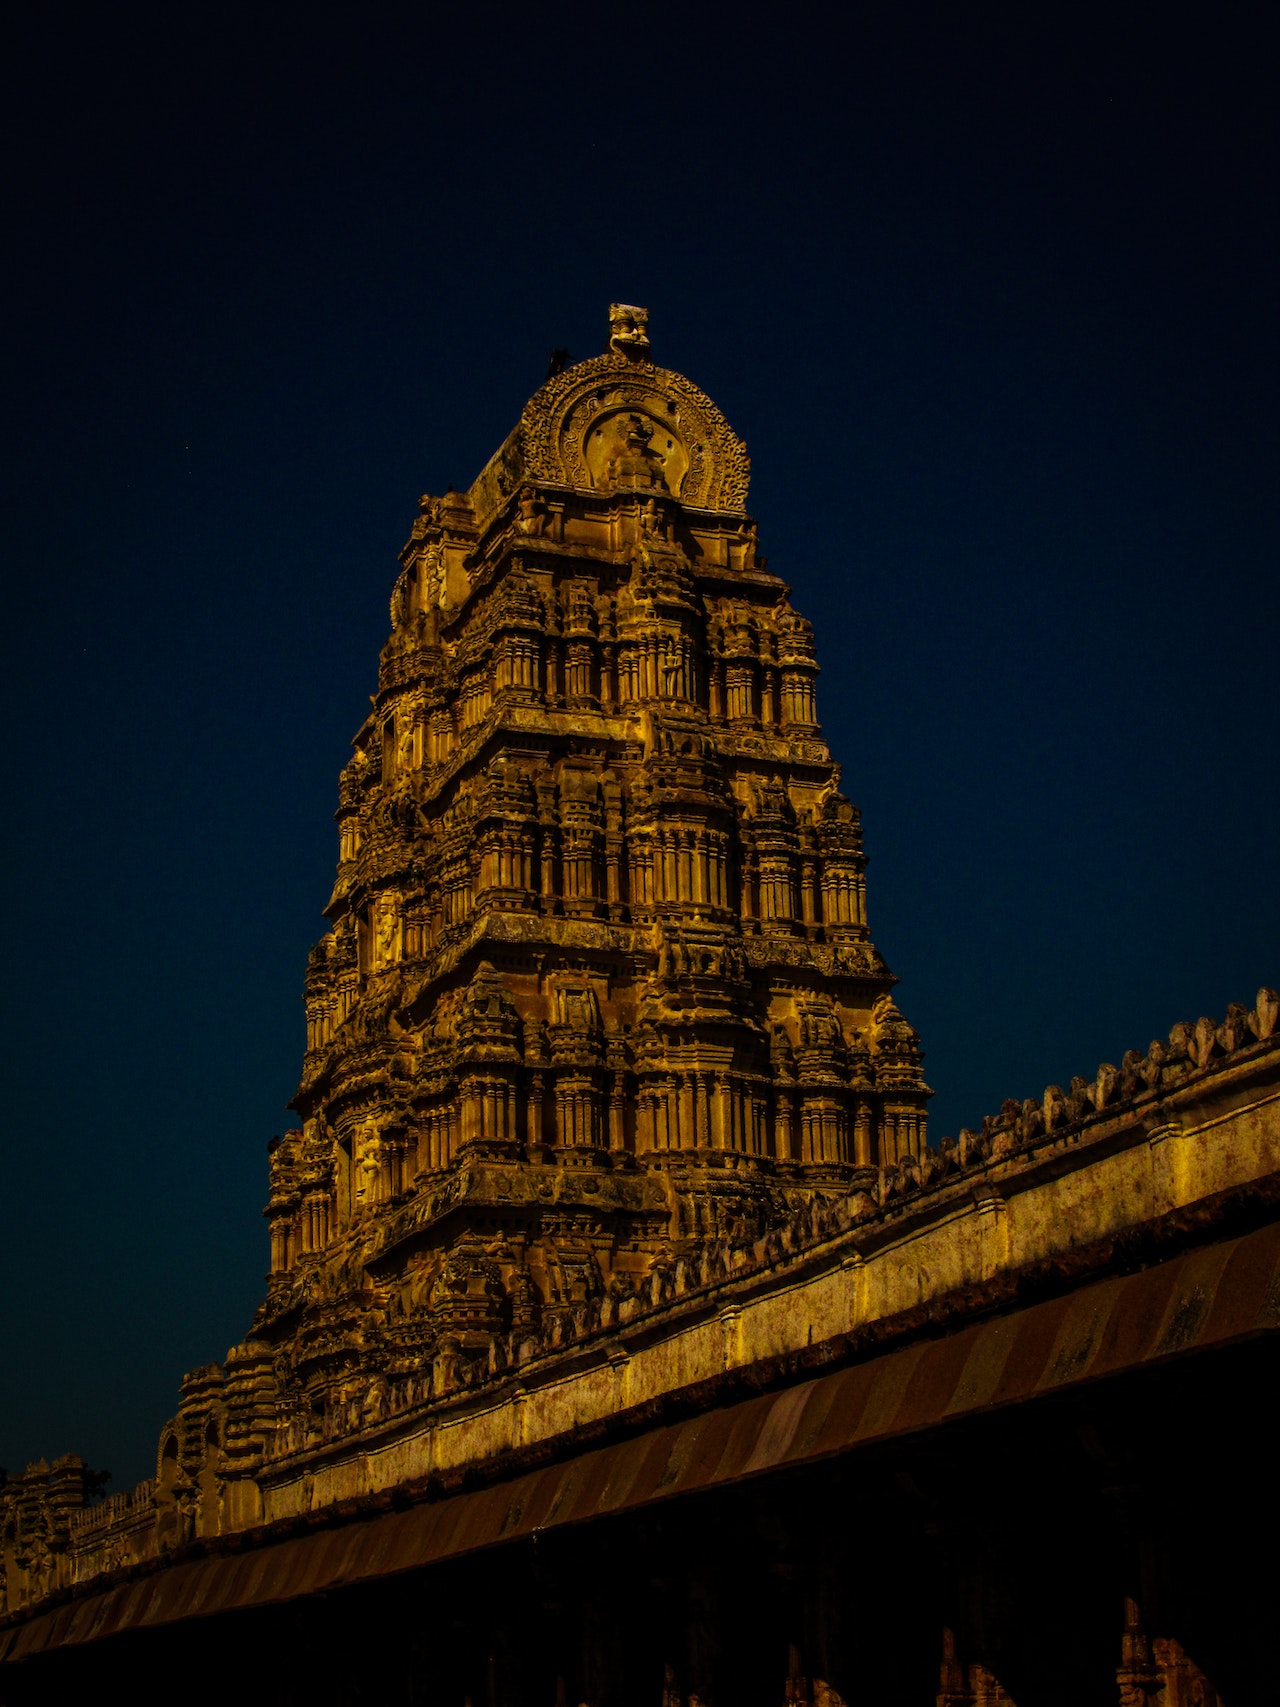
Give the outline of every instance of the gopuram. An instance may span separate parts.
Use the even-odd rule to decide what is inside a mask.
[[[861,825],[818,726],[814,634],[757,548],[745,447],[696,385],[652,362],[645,310],[615,304],[604,355],[554,370],[469,491],[422,498],[395,584],[375,695],[339,784],[337,877],[305,979],[307,1041],[293,1129],[270,1145],[267,1294],[241,1343],[183,1379],[177,1415],[159,1432],[155,1479],[109,1496],[77,1456],[37,1463],[0,1485],[0,1704],[69,1700],[113,1686],[130,1701],[417,1702],[449,1707],[1210,1707],[1273,1699],[1279,1675],[1270,1408],[1280,1321],[1280,1001],[1273,990],[989,1117],[931,1146],[921,1048],[869,933]]]

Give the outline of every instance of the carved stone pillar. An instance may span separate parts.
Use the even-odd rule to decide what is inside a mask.
[[[626,1104],[624,1075],[620,1070],[612,1074],[609,1115],[609,1149],[615,1153],[623,1151],[626,1147],[625,1130],[625,1108]]]
[[[796,1107],[796,1098],[792,1088],[780,1085],[775,1091],[775,1108],[773,1153],[779,1161],[792,1161],[796,1155],[794,1138]]]
[[[790,663],[784,665],[781,672],[782,694],[782,727],[807,731],[817,728],[815,680],[816,668],[811,665],[798,666]]]
[[[526,1150],[530,1162],[541,1162],[546,1154],[543,1133],[545,1075],[539,1069],[530,1072],[526,1102]]]
[[[755,725],[758,721],[756,710],[755,670],[753,664],[741,659],[732,659],[725,665],[725,675],[728,721]]]

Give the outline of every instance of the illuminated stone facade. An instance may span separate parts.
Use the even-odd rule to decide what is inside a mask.
[[[615,305],[606,355],[553,372],[468,493],[423,499],[393,594],[376,695],[339,784],[339,873],[306,975],[307,1046],[293,1130],[270,1146],[268,1294],[242,1343],[184,1379],[178,1413],[160,1432],[155,1479],[109,1497],[78,1457],[35,1463],[0,1487],[0,1662],[0,1702],[52,1699],[45,1678],[95,1678],[95,1656],[138,1652],[109,1634],[150,1629],[158,1676],[180,1661],[191,1699],[224,1700],[227,1677],[251,1676],[272,1699],[396,1699],[527,1707],[726,1707],[737,1701],[831,1707],[866,1698],[967,1706],[1104,1699],[1217,1707],[1214,1680],[1271,1677],[1270,1651],[1241,1660],[1234,1506],[1212,1482],[1220,1429],[1247,1452],[1255,1387],[1280,1333],[1280,999],[1273,990],[1195,1024],[929,1146],[920,1048],[868,932],[860,825],[816,722],[814,636],[757,550],[743,445],[696,386],[651,363],[644,311]],[[1148,1429],[1159,1404],[1201,1430],[1190,1462]],[[237,1618],[281,1602],[285,1621],[256,1653]],[[607,1572],[595,1569],[585,1525],[613,1536]]]
[[[481,1357],[547,1331],[556,1315],[606,1296],[619,1300],[711,1238],[752,1241],[817,1197],[845,1193],[923,1142],[926,1098],[917,1039],[892,1002],[892,978],[868,936],[861,827],[817,724],[813,633],[761,556],[746,507],[748,455],[713,404],[689,381],[650,362],[643,310],[613,308],[610,351],[549,378],[469,492],[423,499],[396,585],[375,699],[340,782],[338,878],[307,977],[308,1056],[295,1105],[302,1124],[272,1151],[272,1286],[254,1331],[275,1348],[287,1391],[306,1408],[418,1369],[424,1357]]]

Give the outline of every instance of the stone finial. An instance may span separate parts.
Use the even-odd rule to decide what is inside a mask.
[[[613,303],[609,309],[609,349],[632,360],[649,358],[650,342],[648,334],[649,310],[629,304]]]

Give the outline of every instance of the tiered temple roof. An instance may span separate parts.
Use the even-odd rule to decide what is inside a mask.
[[[609,352],[550,377],[468,493],[423,498],[395,587],[376,696],[341,779],[339,874],[307,976],[308,1051],[295,1105],[302,1124],[272,1150],[270,1295],[255,1325],[297,1403],[317,1408],[378,1372],[394,1379],[428,1355],[487,1356],[494,1335],[542,1331],[554,1314],[601,1295],[624,1296],[709,1238],[753,1239],[922,1144],[926,1101],[917,1037],[893,1004],[891,975],[868,937],[861,828],[817,723],[813,633],[760,553],[746,509],[748,455],[715,406],[687,379],[652,364],[643,310],[614,306]]]

